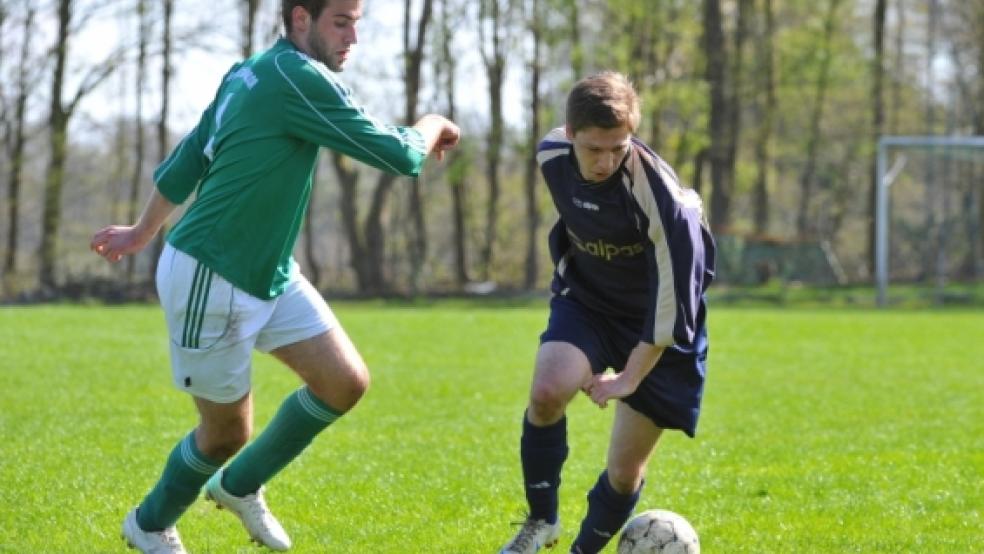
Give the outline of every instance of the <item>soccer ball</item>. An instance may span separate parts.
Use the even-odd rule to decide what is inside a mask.
[[[680,515],[667,510],[648,510],[637,515],[629,521],[622,532],[617,549],[617,554],[699,554],[700,549],[698,535],[688,521]]]

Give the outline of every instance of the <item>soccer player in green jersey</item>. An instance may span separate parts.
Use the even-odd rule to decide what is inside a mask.
[[[272,48],[233,66],[223,79],[213,101],[194,128],[155,171],[155,188],[138,221],[132,226],[109,226],[95,233],[90,248],[111,262],[144,249],[176,207],[196,194],[184,215],[169,234],[155,277],[169,332],[174,385],[192,395],[201,423],[175,446],[154,489],[124,519],[123,534],[128,544],[144,552],[185,552],[174,525],[204,486],[206,498],[238,515],[252,539],[274,550],[287,550],[292,542],[263,499],[263,485],[294,458],[325,428],[355,405],[370,384],[367,366],[323,299],[299,272],[291,254],[309,200],[313,170],[322,145],[391,173],[417,176],[429,152],[439,157],[459,142],[458,126],[439,115],[426,115],[410,127],[384,125],[365,113],[334,73],[341,71],[357,39],[356,28],[362,14],[363,0],[282,0],[285,35]],[[252,432],[251,355],[253,349],[269,352],[297,373],[304,385],[285,400],[267,427],[243,450]]]

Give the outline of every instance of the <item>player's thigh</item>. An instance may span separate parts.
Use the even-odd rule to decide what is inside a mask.
[[[592,374],[589,360],[582,350],[570,343],[557,341],[549,341],[541,344],[537,353],[530,398],[531,411],[530,418],[533,423],[552,423],[551,421],[543,422],[536,419],[558,419],[563,413],[564,408],[584,385],[588,383]]]
[[[356,403],[368,387],[370,380],[369,373],[365,363],[341,325],[336,325],[330,330],[310,338],[276,348],[270,352],[299,375],[318,398],[337,411],[347,411]]]
[[[634,492],[641,484],[648,461],[663,430],[648,417],[635,410],[622,401],[616,403],[616,411],[608,453],[608,472],[611,483],[616,490],[622,493]]]

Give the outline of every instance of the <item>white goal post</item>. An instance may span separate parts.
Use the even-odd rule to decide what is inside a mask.
[[[887,291],[889,276],[889,189],[905,164],[905,156],[898,157],[889,169],[887,156],[889,148],[934,148],[938,147],[979,148],[984,149],[984,136],[883,136],[878,140],[876,171],[878,185],[876,193],[876,207],[875,268],[877,292],[877,306],[887,305]]]

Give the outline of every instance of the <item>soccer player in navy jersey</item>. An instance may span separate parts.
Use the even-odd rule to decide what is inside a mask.
[[[664,429],[677,429],[694,437],[703,389],[707,351],[705,291],[714,275],[714,243],[707,227],[700,198],[693,190],[681,187],[672,169],[634,134],[640,121],[639,100],[631,83],[619,73],[605,72],[580,80],[567,97],[566,126],[551,131],[538,146],[537,159],[560,218],[548,236],[554,267],[549,322],[540,338],[528,406],[523,419],[520,454],[529,513],[515,537],[501,549],[501,554],[529,554],[558,543],[561,534],[558,514],[560,474],[568,453],[565,407],[582,390],[602,409],[615,399],[615,417],[605,468],[587,496],[588,509],[570,551],[579,554],[598,553],[623,526],[639,498],[649,457]]]

